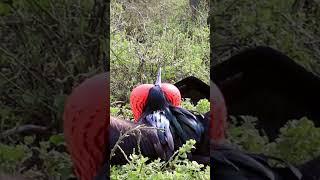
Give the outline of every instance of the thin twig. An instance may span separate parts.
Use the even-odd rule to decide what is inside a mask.
[[[0,51],[1,51],[5,54],[11,59],[15,61],[17,63],[23,67],[34,77],[40,82],[42,82],[40,78],[31,71],[27,66],[17,59],[17,57],[13,54],[7,51],[5,48],[1,47],[0,46]]]
[[[128,163],[130,164],[131,163],[123,149],[118,145],[115,147],[119,148],[119,149],[124,156]]]
[[[137,144],[138,152],[141,156],[142,152],[141,154],[141,149],[140,145],[141,145],[142,134],[140,130],[138,130],[138,137]]]
[[[109,104],[112,106],[113,106],[117,104],[125,104],[125,101],[116,101]]]
[[[110,156],[110,161],[111,159],[115,154],[116,149],[118,148],[120,143],[127,137],[129,137],[130,134],[134,134],[135,131],[138,131],[142,129],[148,129],[163,130],[155,127],[148,127],[142,124],[143,125],[139,125],[127,131],[120,135],[117,141],[111,151]]]
[[[46,14],[53,20],[58,24],[60,24],[60,21],[54,16],[46,9],[41,6],[37,1],[33,0],[27,0],[27,1],[31,6],[34,2],[34,6],[35,4],[36,6],[37,7]],[[40,13],[39,15],[41,15]]]
[[[174,157],[176,157],[179,152],[179,150],[178,150],[174,152],[174,154],[170,157],[168,161],[164,163],[161,167],[161,169],[165,167],[172,161]]]
[[[4,75],[4,74],[0,72],[0,74],[5,80],[13,85],[19,90],[22,92],[27,93],[29,95],[34,96],[33,94],[28,92],[29,91],[24,91],[26,90],[22,88],[10,79]],[[51,106],[41,99],[39,99],[41,103],[42,103],[46,106],[51,110],[54,112],[58,112],[57,111],[54,107]]]

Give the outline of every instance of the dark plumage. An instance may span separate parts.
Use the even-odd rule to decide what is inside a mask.
[[[203,125],[196,116],[187,110],[183,108],[172,105],[166,96],[169,92],[164,93],[161,87],[161,69],[159,69],[157,80],[154,86],[150,88],[144,109],[140,118],[139,123],[148,125],[153,127],[163,129],[159,130],[157,134],[162,147],[165,151],[165,159],[169,159],[173,152],[185,142],[190,139],[194,139],[198,142],[200,142],[203,131]],[[173,138],[175,138],[175,144]]]
[[[298,166],[299,170],[301,171],[304,176],[304,180],[319,180],[320,178],[320,156],[318,156],[318,157],[305,163]]]
[[[179,81],[174,84],[179,90],[183,98],[190,98],[193,103],[196,104],[199,100],[204,99],[210,99],[210,86],[204,82],[197,78],[193,76],[189,76]]]
[[[240,180],[299,180],[297,179],[306,180],[318,180],[320,177],[320,157],[300,165],[294,166],[289,164],[278,158],[262,155],[264,154],[252,154],[248,153],[238,150],[230,145],[225,143],[226,144],[215,144],[215,146],[211,148],[212,153],[211,158],[211,175],[214,179],[225,180],[231,180],[235,179]],[[277,167],[271,164],[269,160],[273,160],[284,165]]]
[[[159,139],[157,130],[153,129],[141,129],[141,141],[140,148],[142,155],[150,158],[151,159],[155,159],[159,158],[165,159],[166,157],[165,150]],[[122,120],[111,116],[110,120],[109,137],[110,137],[109,142],[110,148],[113,148],[120,136],[120,132],[125,132],[138,126],[139,124],[134,123],[126,120]],[[133,154],[133,149],[138,149],[138,139],[139,137],[137,133],[135,133],[124,139],[120,146],[127,155]],[[192,160],[202,163],[209,164],[209,148],[198,148],[188,157]],[[119,149],[115,151],[115,155],[112,157],[111,162],[112,165],[123,164],[127,163],[126,159]],[[181,143],[179,139],[174,136],[173,141],[175,145]],[[199,142],[198,146],[204,145],[206,143]],[[206,151],[206,156],[201,152]],[[174,150],[178,150],[176,146]]]
[[[212,66],[211,71],[212,81],[214,81],[221,90],[225,98],[229,114],[234,116],[247,115],[258,117],[259,121],[257,125],[259,129],[263,129],[270,138],[274,139],[277,137],[279,130],[288,120],[295,119],[299,119],[305,116],[314,121],[316,126],[320,126],[320,113],[319,109],[320,95],[320,78],[316,75],[310,72],[293,60],[284,54],[274,49],[267,47],[256,47],[241,51],[227,60],[219,64]]]
[[[218,124],[224,123],[227,116],[226,110],[221,116],[217,116],[217,104],[222,109],[228,109],[231,115],[240,114],[257,115],[261,118],[260,124],[270,135],[276,136],[276,132],[280,126],[279,124],[286,122],[287,118],[295,114],[290,103],[296,103],[301,105],[297,112],[316,115],[318,113],[312,109],[316,107],[311,102],[318,98],[318,94],[312,90],[303,88],[307,87],[311,88],[313,83],[315,89],[320,88],[317,84],[317,77],[308,72],[284,55],[270,48],[260,47],[255,49],[250,49],[240,53],[224,63],[211,68],[211,80],[217,83],[219,87],[211,84],[211,102],[213,106],[212,116],[212,127],[216,127],[223,132],[223,127]],[[210,147],[211,153],[211,176],[213,179],[226,180],[293,180],[297,179],[312,180],[320,178],[320,162],[319,158],[301,165],[294,166],[283,162],[280,158],[269,157],[262,154],[251,154],[237,149],[231,146],[225,141],[224,136],[212,136]],[[276,104],[281,96],[286,98],[291,97],[290,101],[285,103],[282,107],[278,107],[280,111],[272,112],[274,107],[265,100],[258,98],[272,99]],[[284,163],[284,167],[277,167],[269,163],[268,159]],[[269,91],[279,93],[274,100],[266,92]],[[226,98],[226,104],[224,104],[223,96],[219,91],[220,87],[223,94]],[[267,115],[275,116],[266,120]],[[260,102],[259,106],[253,102]],[[303,98],[310,98],[304,101]],[[304,112],[305,108],[309,110]],[[293,91],[289,91],[291,87]],[[314,96],[314,100],[310,97]],[[216,114],[214,111],[216,106]],[[310,94],[306,92],[308,90]]]
[[[165,151],[159,139],[157,130],[153,129],[141,129],[141,142],[140,147],[142,155],[143,155],[152,159],[156,159],[159,157],[165,160],[166,156]],[[109,142],[110,148],[113,148],[120,136],[120,132],[125,132],[134,128],[138,126],[138,124],[126,120],[122,120],[111,116],[110,120],[109,137],[110,137]],[[133,153],[133,149],[138,149],[138,134],[132,134],[128,137],[124,138],[123,142],[119,145],[128,156]],[[114,157],[111,160],[111,164],[123,164],[127,163],[126,159],[121,152],[117,150]]]

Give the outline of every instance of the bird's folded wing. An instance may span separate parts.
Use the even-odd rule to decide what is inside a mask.
[[[267,156],[258,154],[248,154],[236,149],[229,145],[225,144],[215,145],[211,153],[211,165],[213,169],[213,173],[223,173],[224,170],[226,174],[232,171],[238,173],[239,176],[252,177],[259,177],[263,179],[275,180],[282,179],[285,177],[289,177],[293,180],[296,179],[298,180],[302,178],[302,176],[298,169],[287,163],[287,167],[280,169],[288,169],[290,175],[282,175],[278,168],[273,167],[269,164],[268,159],[271,159],[283,162],[285,162],[277,158]]]
[[[198,142],[200,142],[202,134],[203,134],[204,130],[203,124],[201,122],[195,115],[183,108],[179,107],[175,107],[171,106],[170,109],[177,122],[175,122],[179,125],[173,124],[174,125],[180,127],[183,132],[183,136],[184,135],[186,140],[189,139],[193,139],[197,141]],[[178,127],[177,130],[178,131],[179,131]]]

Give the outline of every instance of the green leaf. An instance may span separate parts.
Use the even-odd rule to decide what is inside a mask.
[[[8,4],[0,2],[0,16],[5,16],[10,14],[11,10],[10,11],[10,6]]]
[[[64,144],[65,140],[64,142],[64,138],[63,134],[59,134],[57,135],[53,135],[49,138],[49,142],[54,143],[52,144],[59,146],[57,145],[61,145]]]
[[[35,136],[25,136],[24,138],[24,142],[26,145],[30,145],[34,142],[35,138]]]

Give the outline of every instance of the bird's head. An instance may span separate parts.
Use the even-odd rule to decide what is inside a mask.
[[[132,90],[130,97],[130,103],[132,111],[134,116],[135,122],[137,122],[143,113],[147,110],[153,111],[160,110],[164,107],[170,104],[174,106],[180,106],[181,102],[181,96],[180,92],[178,88],[172,84],[166,83],[162,83],[161,80],[161,68],[159,68],[157,79],[155,83],[156,84],[143,84],[136,87]]]

